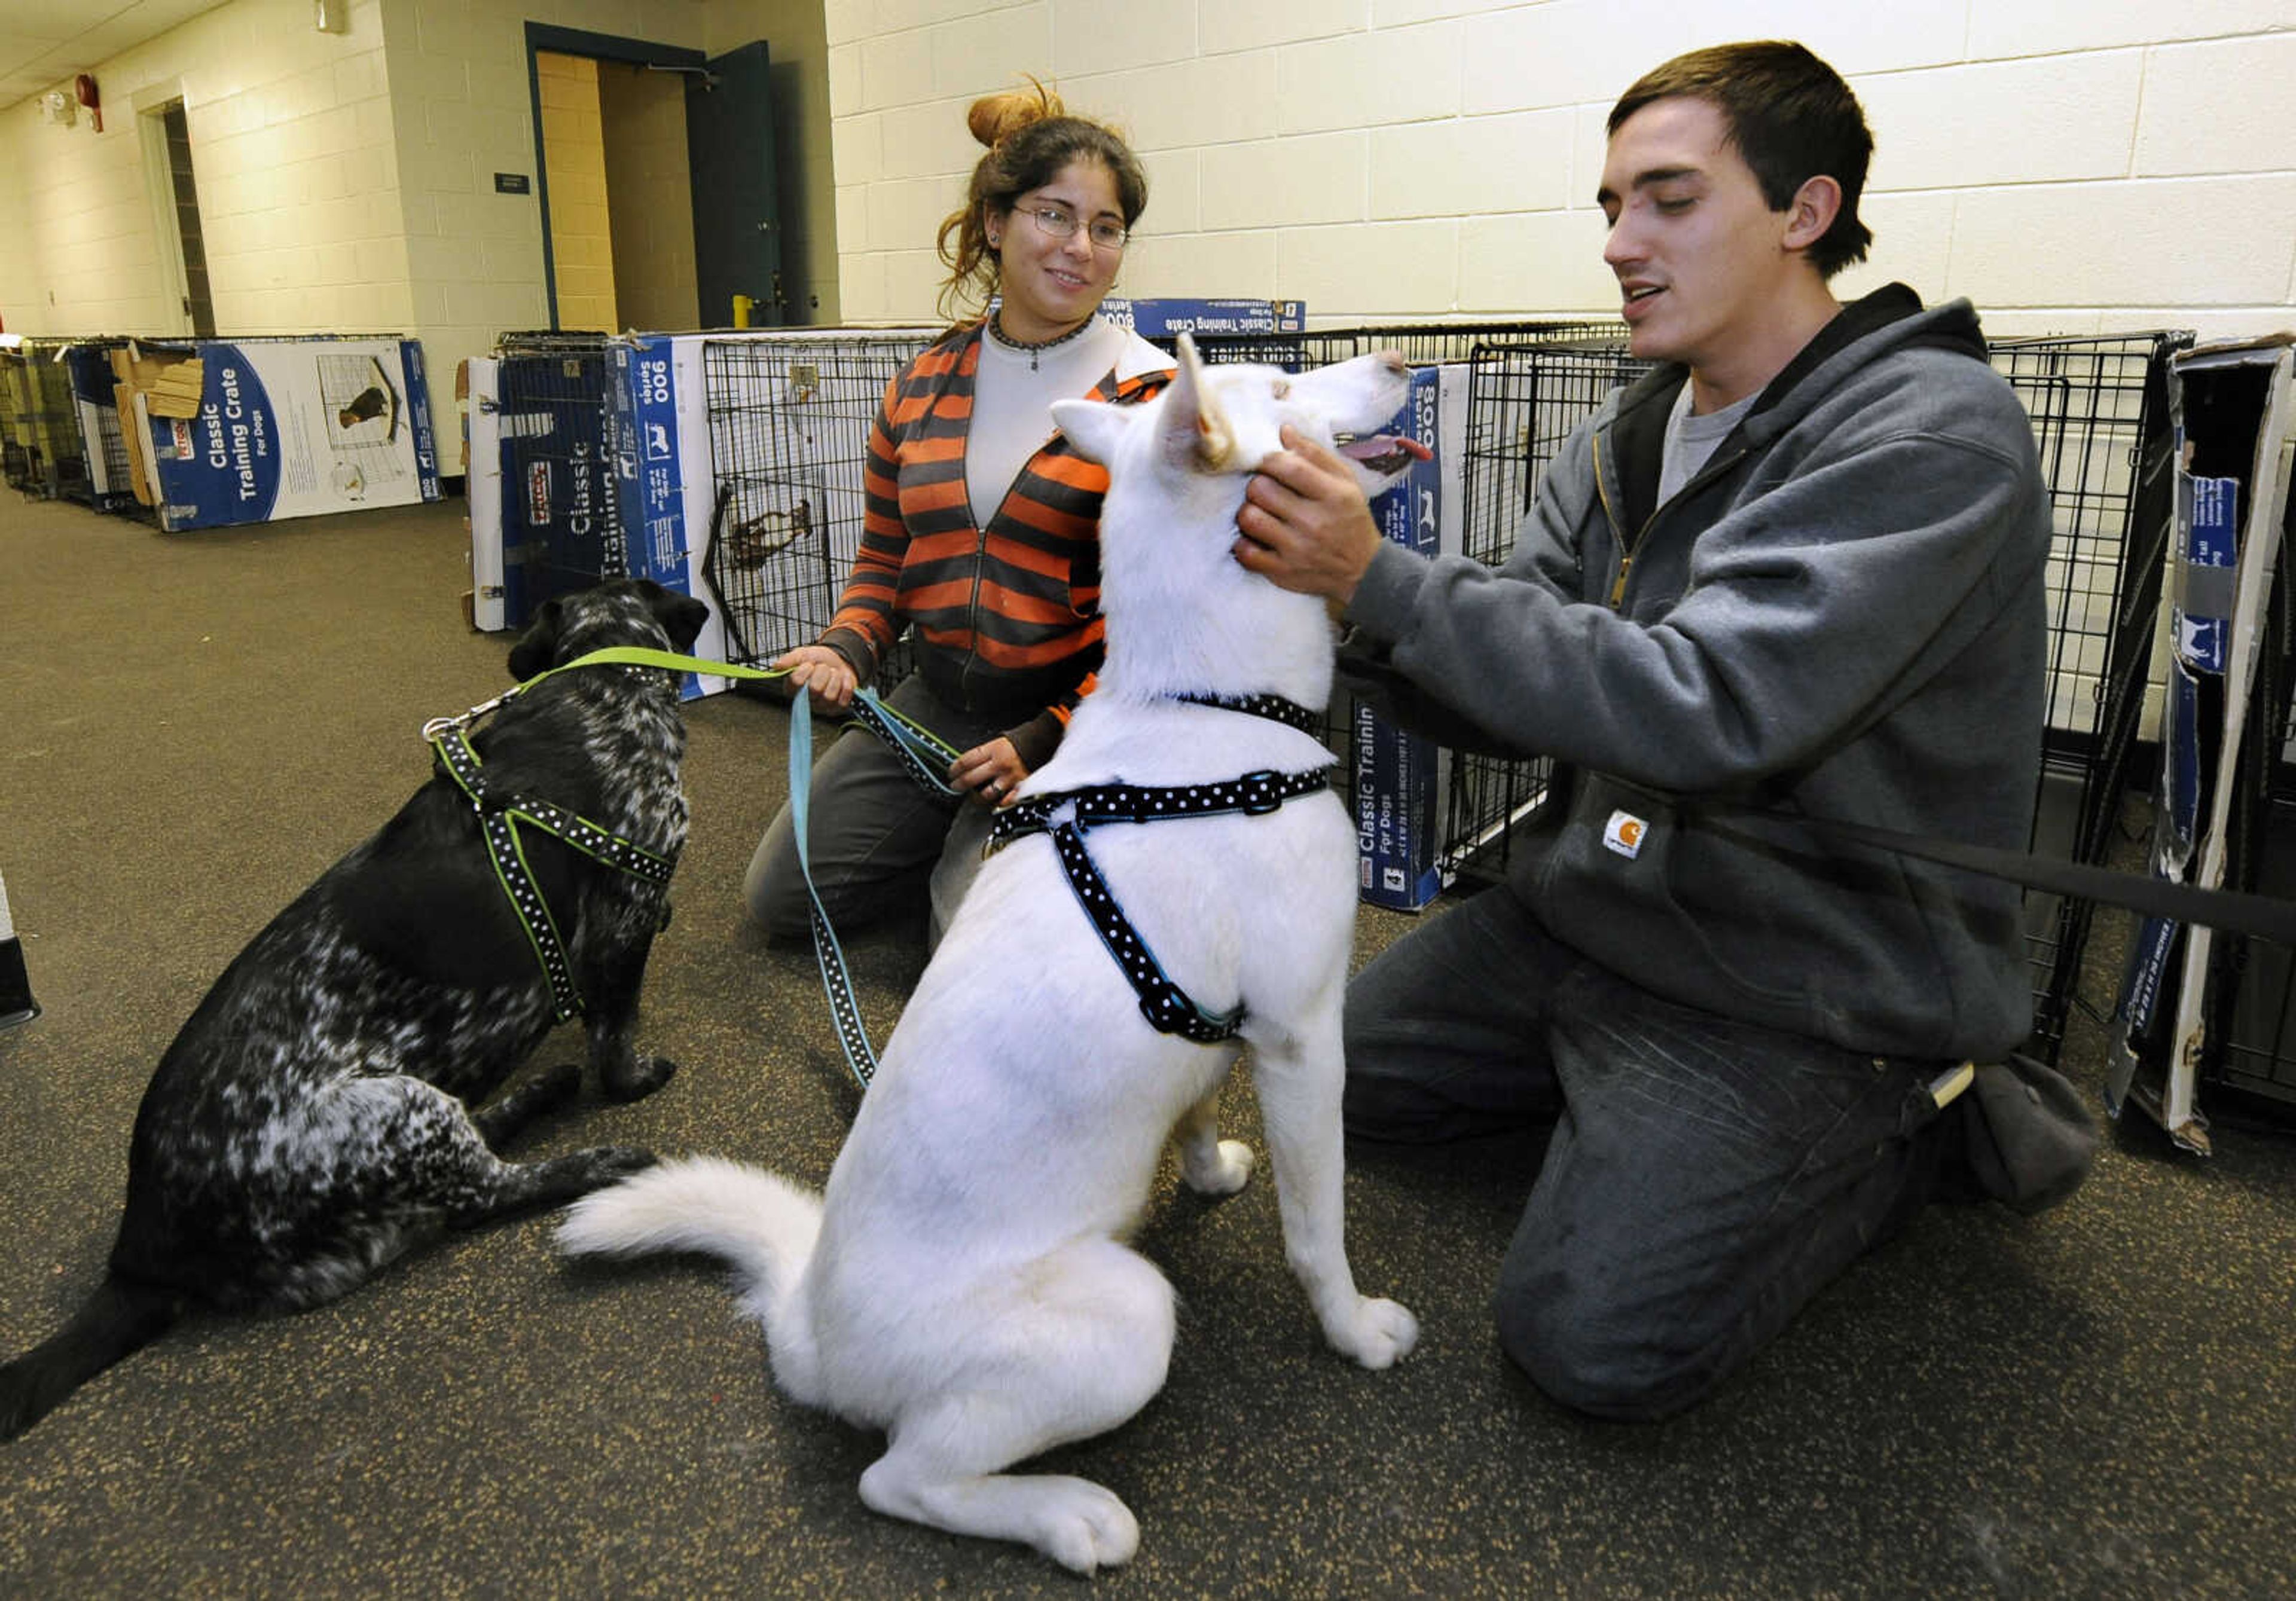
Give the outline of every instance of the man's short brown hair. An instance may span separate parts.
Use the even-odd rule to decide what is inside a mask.
[[[1725,119],[1729,139],[1755,176],[1766,201],[1773,210],[1784,211],[1805,182],[1816,176],[1832,177],[1841,189],[1841,207],[1833,226],[1808,250],[1808,259],[1824,278],[1865,258],[1873,236],[1857,215],[1874,144],[1860,107],[1849,86],[1829,65],[1797,42],[1761,41],[1711,46],[1677,56],[1646,74],[1623,94],[1610,113],[1606,128],[1612,135],[1637,111],[1661,99],[1693,98],[1713,103]]]

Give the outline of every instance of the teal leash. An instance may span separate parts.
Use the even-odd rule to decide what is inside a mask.
[[[792,701],[789,744],[789,793],[797,851],[809,900],[815,949],[835,1026],[850,1070],[864,1092],[868,1088],[879,1064],[859,1015],[845,959],[811,874],[808,846],[812,747],[810,694],[800,694]],[[900,756],[910,775],[922,786],[949,796],[958,792],[928,765],[927,758],[941,758],[939,772],[960,753],[930,733],[882,704],[873,690],[864,689],[854,697],[853,715]]]

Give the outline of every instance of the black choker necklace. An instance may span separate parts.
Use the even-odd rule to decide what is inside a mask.
[[[1013,349],[1027,352],[1029,356],[1031,371],[1038,370],[1039,358],[1042,353],[1075,341],[1093,325],[1094,318],[1089,316],[1071,330],[1049,340],[1031,344],[1011,337],[1003,327],[1000,308],[991,318],[992,331],[999,342]]]

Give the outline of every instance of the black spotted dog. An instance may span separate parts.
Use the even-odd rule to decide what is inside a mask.
[[[103,1282],[66,1328],[0,1372],[0,1439],[20,1433],[81,1383],[165,1331],[193,1301],[230,1309],[301,1310],[337,1298],[429,1236],[523,1209],[567,1202],[654,1161],[644,1151],[603,1146],[529,1164],[503,1162],[495,1149],[537,1114],[578,1091],[580,1069],[567,1063],[479,1106],[545,1038],[562,1006],[481,841],[482,809],[442,766],[378,833],[352,850],[266,927],[226,970],[160,1060],[133,1132],[126,1207]],[[613,664],[561,673],[510,699],[469,737],[485,809],[514,797],[552,803],[658,858],[652,880],[605,864],[535,828],[521,827],[518,844],[557,933],[586,1020],[589,1063],[606,1096],[629,1101],[660,1088],[676,1066],[633,1051],[639,986],[653,937],[667,917],[667,874],[688,829],[680,773],[685,735],[671,673]],[[547,603],[508,657],[520,681],[602,646],[690,649],[707,612],[702,603],[645,580],[619,580]]]

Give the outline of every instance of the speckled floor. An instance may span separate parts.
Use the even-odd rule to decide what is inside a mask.
[[[1357,1277],[1420,1314],[1423,1349],[1396,1371],[1367,1375],[1324,1350],[1283,1266],[1270,1187],[1209,1205],[1160,1181],[1141,1243],[1179,1287],[1183,1324],[1168,1388],[1128,1426],[1054,1459],[1122,1493],[1144,1524],[1140,1557],[1097,1588],[1138,1597],[2286,1596],[2296,1581],[2296,1138],[2221,1122],[2212,1161],[2176,1156],[2149,1127],[2119,1129],[2084,1192],[2038,1220],[1989,1209],[1935,1210],[1840,1283],[1723,1395],[1661,1427],[1602,1425],[1558,1410],[1508,1367],[1492,1340],[1485,1294],[1535,1154],[1517,1143],[1354,1162],[1347,1193]],[[696,1261],[578,1270],[554,1258],[539,1218],[453,1240],[329,1309],[283,1319],[196,1318],[111,1371],[0,1455],[0,1595],[31,1597],[1076,1596],[1078,1583],[1030,1554],[880,1519],[853,1492],[876,1441],[779,1398],[716,1272]],[[460,504],[171,538],[83,508],[0,502],[0,863],[44,1017],[0,1036],[0,1353],[44,1338],[96,1280],[117,1213],[128,1130],[151,1065],[224,964],[272,914],[423,779],[417,725],[499,687],[504,643],[463,628]],[[693,833],[649,981],[648,1039],[685,1071],[652,1101],[564,1114],[530,1142],[545,1152],[607,1140],[758,1159],[811,1182],[824,1178],[853,1104],[807,951],[767,950],[740,927],[735,885],[781,788],[782,712],[725,696],[691,710]],[[907,941],[886,937],[851,949],[880,1039],[916,967]],[[2077,1023],[2066,1066],[2093,1087],[2099,1042]],[[1405,920],[1365,915],[1366,954]],[[1236,1129],[1258,1137],[1242,1084],[1229,1096]]]

